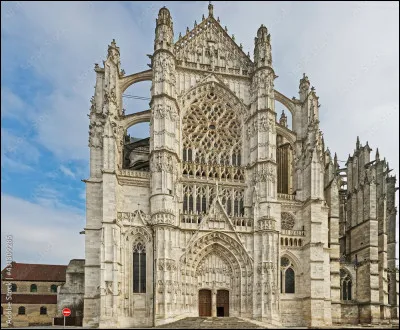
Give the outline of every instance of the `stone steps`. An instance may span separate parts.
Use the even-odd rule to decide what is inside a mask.
[[[266,327],[259,326],[250,322],[245,321],[235,317],[189,317],[184,319],[157,327],[155,328],[167,328],[176,329],[180,328],[205,329],[238,329],[257,328],[261,329]]]

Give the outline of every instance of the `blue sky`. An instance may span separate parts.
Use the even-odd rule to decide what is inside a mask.
[[[174,20],[175,37],[201,20],[202,13],[207,14],[208,1],[156,2],[6,2],[1,2],[1,98],[2,238],[7,234],[14,235],[14,260],[21,262],[66,264],[71,258],[84,258],[84,236],[78,234],[85,226],[85,186],[81,180],[88,177],[88,115],[95,82],[94,63],[102,64],[107,52],[107,46],[114,37],[121,51],[122,67],[127,74],[148,69],[149,58],[145,55],[153,52],[155,20],[159,9],[164,5],[169,8]],[[321,100],[320,117],[326,145],[343,161],[354,150],[357,134],[364,145],[367,139],[371,148],[379,147],[381,157],[385,156],[395,173],[399,174],[398,148],[399,149],[399,8],[398,2],[282,2],[214,2],[214,13],[243,46],[245,52],[253,53],[254,38],[259,25],[264,24],[271,34],[274,69],[279,78],[275,81],[277,89],[289,97],[297,96],[299,80],[305,71]],[[125,99],[126,114],[149,109],[148,101],[134,101]],[[149,83],[141,83],[128,89],[127,94],[149,97]],[[147,133],[146,125],[130,129],[130,135],[144,137]],[[0,260],[4,266],[4,255]]]

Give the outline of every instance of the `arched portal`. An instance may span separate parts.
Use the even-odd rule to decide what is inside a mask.
[[[212,293],[211,316],[217,316],[219,310],[222,314],[222,306],[224,316],[236,316],[245,315],[250,312],[252,304],[252,281],[253,274],[252,261],[242,245],[238,241],[227,235],[219,232],[215,232],[204,235],[193,242],[181,259],[181,281],[185,283],[189,283],[197,288],[196,292],[200,292],[200,290],[211,290]],[[199,294],[193,302],[190,309],[200,308],[200,299],[204,299]],[[190,297],[187,297],[186,301],[190,302]],[[221,289],[227,292],[222,292],[218,294]]]

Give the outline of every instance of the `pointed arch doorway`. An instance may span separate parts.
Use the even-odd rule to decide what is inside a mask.
[[[211,290],[203,289],[201,290],[199,290],[199,317],[207,317],[211,316],[211,307],[212,305]]]
[[[216,312],[216,316],[219,317],[228,317],[229,315],[229,291],[227,290],[218,290],[217,292],[216,305],[217,310]]]
[[[212,291],[207,289],[200,289],[199,292],[199,317],[208,317],[212,316],[212,310],[213,306],[212,299]],[[216,304],[214,308],[216,308],[216,312],[213,316],[222,317],[229,317],[229,290],[217,290],[216,299]]]

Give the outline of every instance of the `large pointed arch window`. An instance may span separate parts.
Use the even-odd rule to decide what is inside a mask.
[[[284,194],[292,194],[292,171],[293,153],[293,149],[290,143],[282,136],[278,134],[277,137],[276,162],[277,162],[277,192]]]
[[[295,274],[294,267],[291,261],[286,257],[282,257],[281,260],[281,293],[292,294],[296,293],[295,292]]]
[[[236,167],[241,167],[242,145],[242,122],[239,107],[226,92],[226,91],[212,84],[207,84],[194,92],[198,95],[190,104],[182,120],[183,160],[183,174],[197,178],[203,178],[244,181],[243,170]],[[236,174],[230,169],[224,168],[227,166],[234,167],[240,171]],[[185,162],[191,162],[193,158],[195,165],[190,166]],[[190,168],[195,168],[192,174],[190,174]],[[209,167],[201,166],[209,164]]]
[[[141,242],[139,242],[134,245],[133,250],[133,293],[146,293],[146,254],[145,245]]]

